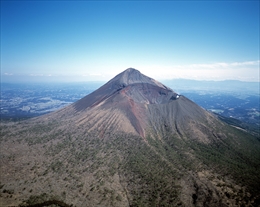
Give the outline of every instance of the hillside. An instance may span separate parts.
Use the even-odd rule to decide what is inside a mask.
[[[80,100],[60,110],[35,118],[19,122],[1,122],[1,174],[0,181],[1,193],[0,202],[1,206],[27,206],[42,205],[48,202],[60,206],[202,206],[258,206],[260,202],[259,192],[260,172],[260,146],[259,139],[247,133],[230,126],[185,97],[180,96],[171,89],[133,69],[127,69],[92,93]]]

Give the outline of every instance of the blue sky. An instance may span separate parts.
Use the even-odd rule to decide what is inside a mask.
[[[29,81],[75,81],[108,80],[120,72],[130,67],[136,68],[145,74],[159,80],[182,78],[201,80],[220,80],[231,79],[247,81],[259,81],[259,1],[1,1],[1,81],[14,81],[18,80]]]

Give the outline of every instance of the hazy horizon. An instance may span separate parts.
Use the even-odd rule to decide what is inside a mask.
[[[109,76],[103,79],[99,79],[99,78],[95,79],[82,77],[78,76],[47,76],[41,75],[37,76],[15,75],[10,75],[2,76],[1,79],[1,83],[19,84],[26,83],[30,84],[30,83],[34,84],[35,83],[43,84],[47,83],[54,84],[62,84],[93,83],[97,83],[104,84],[114,78],[114,77],[120,73]],[[158,81],[163,82],[168,82],[175,81],[182,82],[180,81],[186,82],[184,81],[193,82],[202,82],[200,83],[207,82],[217,83],[226,82],[249,83],[259,83],[259,88],[260,86],[260,79],[257,81],[240,80],[232,79],[223,79],[218,80],[206,79],[202,79],[180,78],[170,78],[166,79],[158,78],[155,76],[150,76],[146,74],[143,74]]]

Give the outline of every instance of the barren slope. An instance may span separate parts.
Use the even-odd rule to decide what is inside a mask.
[[[46,119],[51,120],[55,119],[64,120],[69,120],[78,126],[82,126],[91,131],[95,130],[99,131],[101,136],[109,132],[121,131],[122,132],[132,133],[136,135],[140,135],[144,138],[148,133],[157,134],[164,132],[159,129],[164,122],[173,132],[177,132],[181,135],[184,131],[191,130],[194,123],[201,124],[215,122],[216,118],[193,102],[184,97],[177,94],[171,89],[156,81],[142,74],[137,70],[130,68],[121,73],[112,79],[107,83],[94,92],[73,104],[57,112],[46,115]],[[43,117],[37,118],[37,120],[42,121]],[[200,135],[199,139],[202,139]]]

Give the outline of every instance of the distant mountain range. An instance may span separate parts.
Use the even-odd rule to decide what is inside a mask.
[[[161,83],[142,74],[133,68],[129,68],[116,76],[93,92],[74,103],[54,112],[20,122],[1,122],[1,172],[0,183],[1,191],[0,202],[2,206],[43,206],[47,203],[59,206],[158,206],[208,206],[212,207],[227,206],[258,206],[260,202],[260,143],[259,139],[238,128],[221,121],[218,117],[202,108],[192,101]]]
[[[162,82],[170,87],[180,91],[196,91],[201,90],[214,92],[215,91],[234,93],[235,92],[244,94],[244,93],[260,95],[260,82],[247,82],[235,80],[214,81],[203,81],[184,79],[175,79],[171,80],[163,80]]]

